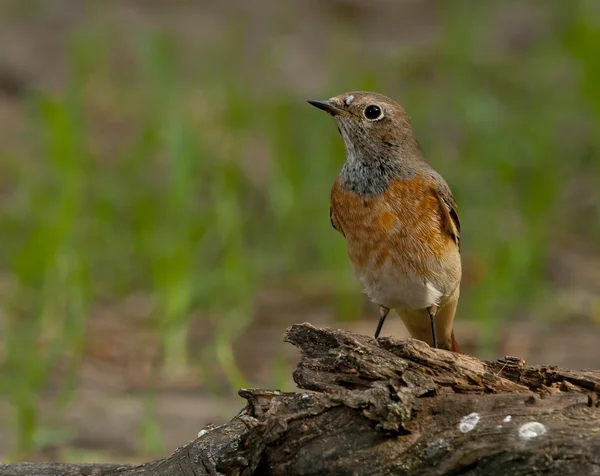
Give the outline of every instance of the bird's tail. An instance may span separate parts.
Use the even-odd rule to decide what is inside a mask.
[[[451,332],[450,343],[450,350],[457,353],[461,353],[460,349],[455,338],[454,331]]]

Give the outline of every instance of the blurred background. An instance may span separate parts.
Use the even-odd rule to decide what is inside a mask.
[[[246,386],[294,389],[291,373],[299,355],[281,338],[289,324],[306,321],[372,334],[378,309],[366,300],[348,265],[343,238],[329,226],[328,192],[343,162],[344,150],[333,121],[304,102],[362,89],[379,91],[401,102],[412,118],[427,159],[449,182],[461,212],[464,277],[456,333],[464,351],[490,360],[513,354],[531,363],[600,368],[600,300],[600,3],[593,0],[550,2],[546,0],[372,0],[204,1],[130,0],[0,0],[0,455],[4,460],[139,461],[162,456],[193,439],[205,424],[227,422],[244,404],[235,391]],[[385,334],[406,335],[398,317],[387,321]]]

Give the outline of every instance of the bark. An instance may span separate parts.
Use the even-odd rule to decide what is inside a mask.
[[[600,409],[597,402],[600,389],[600,371],[579,371],[547,366],[531,367],[519,359],[509,357],[496,362],[486,362],[470,356],[432,349],[425,343],[413,339],[373,338],[333,329],[319,329],[307,324],[293,325],[286,331],[285,340],[300,348],[302,358],[293,376],[301,391],[289,393],[269,390],[243,389],[239,392],[247,401],[246,407],[228,423],[202,432],[201,436],[164,459],[139,466],[107,465],[22,464],[0,465],[0,476],[93,475],[264,475],[463,475],[600,474]]]

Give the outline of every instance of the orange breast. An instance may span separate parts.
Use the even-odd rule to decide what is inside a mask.
[[[443,231],[442,214],[439,201],[425,176],[417,176],[409,181],[395,181],[390,184],[384,194],[376,197],[363,197],[344,189],[337,179],[331,192],[331,203],[332,213],[347,240],[349,258],[356,270],[381,267],[386,261],[392,260],[400,271],[414,272],[425,277],[436,273],[440,263],[447,253],[457,253],[456,244],[450,236]]]

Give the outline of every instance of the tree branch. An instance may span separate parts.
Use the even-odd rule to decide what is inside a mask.
[[[435,349],[420,341],[389,338],[375,339],[335,329],[319,329],[307,324],[290,326],[283,338],[300,349],[302,357],[293,378],[303,392],[291,393],[267,390],[244,389],[239,392],[248,402],[245,408],[227,424],[202,432],[198,438],[166,458],[139,466],[99,465],[28,464],[0,465],[0,476],[93,475],[237,475],[268,474],[277,475],[406,474],[415,475],[600,474],[600,410],[598,406],[600,372],[571,370],[552,367],[527,367],[523,361],[511,357],[495,362],[485,362],[473,357]]]

